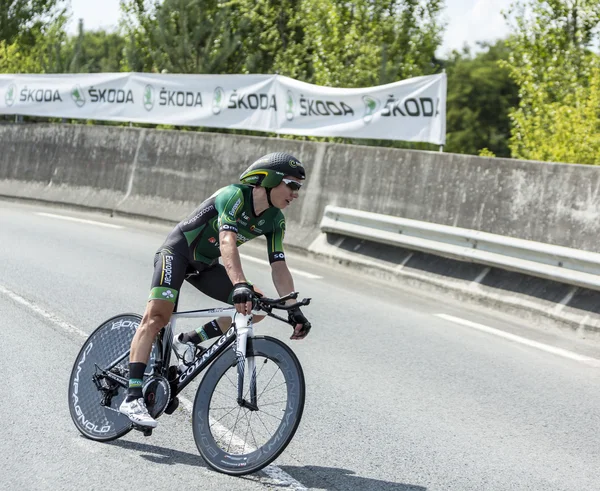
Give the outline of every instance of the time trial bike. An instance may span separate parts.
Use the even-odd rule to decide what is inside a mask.
[[[243,475],[259,471],[280,455],[294,436],[302,416],[305,397],[305,385],[302,367],[294,352],[283,342],[270,336],[254,336],[252,314],[263,314],[290,323],[272,310],[287,310],[310,304],[310,298],[285,306],[286,300],[297,299],[298,292],[277,299],[255,298],[251,316],[239,314],[234,307],[216,308],[173,313],[168,325],[160,331],[153,345],[143,384],[143,395],[150,415],[154,418],[173,413],[179,405],[178,394],[205,369],[194,399],[192,417],[193,436],[201,456],[215,470],[232,475]],[[76,358],[69,381],[68,402],[72,420],[79,431],[89,439],[104,442],[119,438],[134,428],[149,436],[153,430],[135,425],[118,409],[127,393],[130,345],[142,317],[137,314],[121,314],[107,320],[88,337]],[[206,350],[198,348],[192,363],[171,365],[173,335],[179,318],[226,317],[232,317],[231,327]]]

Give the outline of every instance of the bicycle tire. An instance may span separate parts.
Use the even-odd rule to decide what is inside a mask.
[[[237,363],[234,350],[227,350],[209,367],[198,388],[194,401],[192,422],[194,436],[199,452],[211,468],[226,474],[239,476],[256,472],[269,464],[281,454],[294,436],[302,416],[305,398],[305,388],[304,375],[299,361],[293,351],[280,340],[266,336],[248,339],[247,356],[254,356],[257,365],[258,403],[259,411],[251,411],[238,405],[237,400]],[[217,432],[214,426],[221,426],[223,419],[215,425],[215,414],[211,423],[210,406],[216,396],[230,402],[234,411],[244,412],[243,417],[250,423],[253,415],[266,427],[265,423],[261,418],[269,422],[273,415],[265,412],[261,415],[261,407],[270,409],[270,405],[262,400],[268,392],[269,386],[258,380],[269,361],[274,362],[285,385],[287,399],[281,410],[283,414],[271,437],[259,446],[248,445],[249,453],[242,453],[246,448],[245,439],[241,453],[232,453],[230,448],[223,449],[212,430]],[[219,385],[222,380],[228,390],[232,384],[233,388],[230,395],[225,395]],[[246,440],[250,436],[256,440],[256,435],[246,430]],[[232,435],[233,440],[236,429],[226,428]],[[230,369],[234,375],[233,382],[227,374]],[[245,387],[250,376],[245,377]],[[274,380],[274,374],[269,383]],[[274,369],[271,365],[269,372]]]
[[[116,394],[112,399],[110,406],[106,407],[100,404],[102,393],[97,388],[92,378],[96,371],[96,365],[105,368],[130,348],[131,341],[142,318],[139,314],[128,313],[115,316],[107,320],[94,330],[84,343],[76,359],[69,379],[68,404],[72,420],[79,431],[88,439],[104,442],[114,440],[128,433],[133,428],[130,420],[119,412],[118,408],[126,394],[126,389],[119,386]],[[116,365],[128,373],[129,355]],[[153,344],[151,359],[156,358],[156,344]],[[152,370],[150,362],[147,370]]]

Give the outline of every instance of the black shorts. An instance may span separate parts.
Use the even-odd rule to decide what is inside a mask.
[[[155,254],[153,275],[149,300],[156,299],[168,300],[176,304],[179,293],[184,280],[186,280],[196,288],[205,294],[219,301],[233,305],[231,295],[233,287],[224,267],[216,260],[210,264],[191,262],[187,256],[178,250],[187,250],[187,243],[183,243],[178,248],[178,243],[173,241],[171,234],[168,240]],[[185,237],[181,234],[181,238],[185,241]]]

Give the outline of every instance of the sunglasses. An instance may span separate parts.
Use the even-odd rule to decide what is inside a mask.
[[[288,187],[293,191],[297,191],[302,187],[302,183],[300,183],[294,180],[288,179],[282,179],[282,180],[286,185]]]

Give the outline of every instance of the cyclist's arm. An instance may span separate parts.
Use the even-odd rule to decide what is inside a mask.
[[[269,233],[265,234],[267,245],[267,251],[272,270],[272,276],[273,282],[277,291],[280,296],[284,296],[294,291],[294,284],[292,276],[285,261],[285,255],[283,246],[283,242],[285,233],[285,219],[280,211],[275,217],[273,223],[273,228]],[[296,301],[292,300],[286,303],[293,303]]]
[[[240,283],[247,283],[246,279],[242,269],[241,261],[237,245],[237,233],[230,231],[221,231],[219,234],[220,247],[223,264],[230,279],[233,285]]]
[[[250,313],[252,306],[251,298],[252,292],[251,288],[247,283],[242,267],[237,245],[237,237],[238,233],[237,220],[244,205],[244,199],[242,191],[234,186],[229,186],[219,193],[215,200],[215,205],[219,214],[218,218],[219,240],[219,246],[224,267],[234,287],[232,294],[235,307],[238,312],[243,313]]]
[[[285,261],[278,261],[271,264],[272,280],[277,291],[280,296],[284,296],[294,291],[294,281]],[[286,301],[286,303],[294,303],[297,301],[293,299]]]

